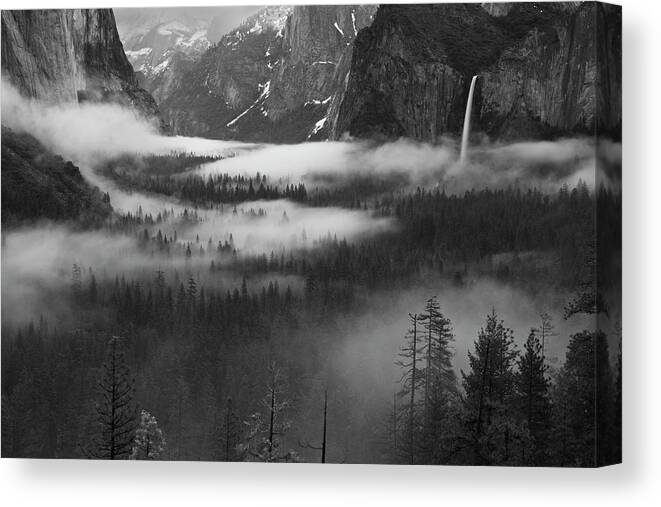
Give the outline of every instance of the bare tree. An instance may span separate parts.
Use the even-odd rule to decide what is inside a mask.
[[[245,445],[246,455],[249,459],[268,462],[291,462],[298,461],[298,457],[293,450],[285,451],[281,450],[283,437],[289,429],[291,423],[285,418],[286,411],[292,407],[285,394],[285,379],[282,371],[273,360],[268,366],[269,380],[267,387],[267,393],[262,403],[265,412],[253,413],[246,423],[248,428],[247,441]]]
[[[402,376],[400,380],[401,388],[399,396],[404,398],[409,397],[409,402],[408,407],[402,407],[402,410],[407,410],[408,422],[407,434],[408,433],[407,453],[411,464],[415,464],[416,454],[415,450],[416,444],[416,435],[415,437],[417,423],[416,404],[416,391],[420,388],[424,381],[423,372],[418,369],[419,356],[422,352],[419,338],[418,325],[420,318],[418,314],[409,314],[410,327],[408,330],[405,338],[406,342],[399,355],[400,359],[396,363],[403,371]]]

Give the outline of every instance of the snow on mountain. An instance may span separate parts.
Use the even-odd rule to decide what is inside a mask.
[[[158,87],[151,90],[177,134],[259,141],[292,142],[327,138],[337,110],[351,60],[353,40],[360,29],[370,24],[377,5],[335,5],[325,6],[267,7],[247,18],[235,29],[229,32],[196,60],[174,62],[172,78],[162,78]]]
[[[117,26],[127,56],[135,71],[140,73],[144,85],[149,89],[156,85],[151,81],[161,78],[163,74],[170,71],[170,67],[175,60],[179,61],[183,57],[196,59],[220,39],[222,35],[241,20],[259,9],[255,6],[237,7],[144,8],[116,9]]]
[[[136,33],[130,38],[124,40],[125,52],[136,72],[141,72],[147,80],[165,71],[171,60],[172,53],[178,52],[191,57],[199,56],[211,46],[211,42],[207,38],[208,21],[200,20],[190,20],[186,23],[177,20],[173,20],[164,23],[160,23],[150,27],[145,33]]]

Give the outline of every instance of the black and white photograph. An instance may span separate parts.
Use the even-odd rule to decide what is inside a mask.
[[[1,328],[2,458],[592,468],[622,462],[623,343],[622,292],[622,7],[599,2],[240,5],[94,8],[3,9],[1,15]]]

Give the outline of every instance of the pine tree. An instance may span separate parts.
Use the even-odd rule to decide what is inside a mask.
[[[608,358],[608,346],[605,335],[601,331],[594,332],[586,330],[571,336],[565,363],[559,373],[553,392],[553,439],[554,443],[553,452],[555,464],[562,466],[575,466],[584,467],[608,464],[611,459],[613,434],[612,429],[613,416],[612,411],[613,385]]]
[[[136,431],[130,458],[134,460],[158,460],[164,455],[166,444],[165,439],[155,417],[145,410],[142,409],[140,423]]]
[[[134,395],[133,380],[123,352],[121,342],[118,337],[112,337],[108,343],[106,355],[101,378],[97,386],[98,392],[98,399],[95,405],[98,433],[93,437],[91,449],[87,453],[92,457],[98,459],[127,459],[132,451],[136,422],[136,413],[133,401]]]
[[[240,461],[241,455],[239,451],[239,447],[241,443],[241,425],[240,420],[235,412],[232,397],[227,397],[226,408],[222,417],[222,420],[217,432],[217,446],[216,459],[220,461]]]
[[[473,450],[473,463],[477,465],[494,464],[509,464],[515,455],[514,446],[518,433],[512,413],[514,390],[514,374],[513,367],[518,355],[514,345],[512,329],[505,328],[503,321],[499,321],[494,310],[487,318],[486,326],[479,332],[474,351],[468,353],[470,369],[468,373],[462,372],[465,394],[467,421],[466,419],[467,438],[470,442]]]
[[[598,262],[596,240],[592,237],[583,247],[583,261],[580,267],[578,283],[579,288],[575,295],[567,304],[564,310],[564,318],[567,319],[577,314],[590,314],[607,313],[607,309],[602,292],[598,286],[597,281]]]
[[[598,327],[577,333],[570,338],[565,364],[559,373],[554,392],[554,402],[557,406],[554,412],[554,442],[560,444],[553,449],[557,464],[579,466],[601,466],[618,462],[618,447],[621,443],[618,438],[621,428],[616,407],[617,392],[612,375],[606,335]],[[602,289],[597,282],[598,267],[595,242],[591,240],[587,248],[586,261],[581,275],[579,292],[565,308],[565,320],[577,314],[583,314],[608,317],[608,309],[603,298]],[[599,316],[594,321],[599,327]]]
[[[546,377],[546,367],[544,363],[543,351],[538,332],[532,329],[525,344],[524,350],[518,361],[518,370],[515,375],[515,384],[518,409],[530,435],[531,445],[530,449],[523,448],[523,460],[526,464],[539,465],[546,463],[546,450],[551,411],[549,387],[549,382]]]
[[[94,274],[91,274],[90,281],[89,285],[88,298],[89,303],[94,304],[97,302],[98,293],[98,289],[96,279]]]
[[[71,288],[73,297],[76,302],[80,302],[81,298],[82,290],[82,280],[81,269],[78,264],[74,263],[72,267],[72,277]]]
[[[452,359],[453,353],[451,347],[454,337],[450,320],[441,313],[436,297],[432,297],[427,301],[424,314],[420,315],[420,319],[423,323],[427,342],[424,351],[426,364],[424,374],[425,389],[424,430],[423,440],[426,457],[425,461],[431,463],[442,463],[447,455],[452,452],[450,441],[452,437],[451,422],[448,418],[452,412],[451,404],[456,400],[457,390],[457,381],[455,373],[452,367]]]
[[[188,280],[187,294],[186,294],[191,304],[194,304],[197,294],[197,285],[195,280],[193,276],[191,275]]]
[[[541,343],[541,354],[545,365],[546,351],[546,346],[549,339],[558,335],[554,331],[554,327],[552,323],[550,315],[545,312],[540,315],[541,322],[539,328],[536,329],[537,334]]]

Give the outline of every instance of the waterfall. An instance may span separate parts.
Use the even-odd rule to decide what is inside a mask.
[[[460,158],[460,162],[464,163],[466,161],[467,153],[468,143],[470,132],[470,122],[472,105],[475,85],[478,76],[474,75],[471,82],[465,114],[464,120],[462,137],[461,144]]]

